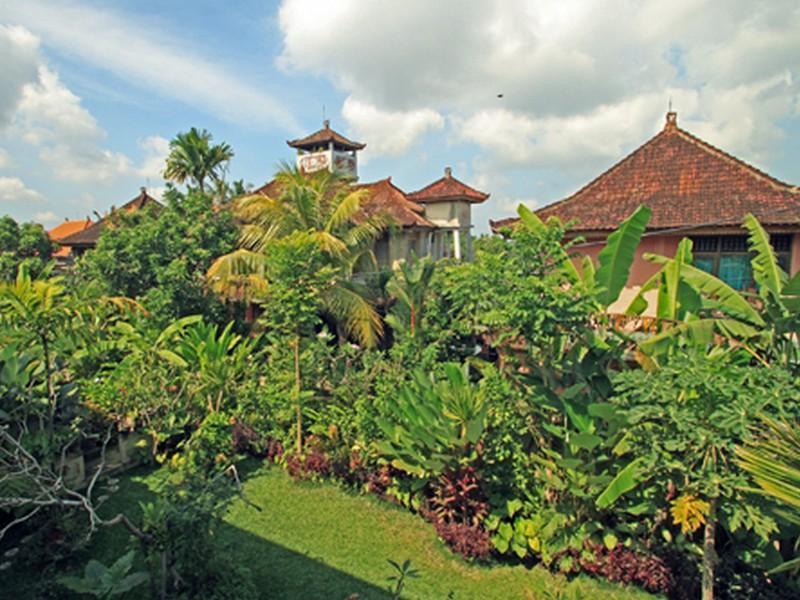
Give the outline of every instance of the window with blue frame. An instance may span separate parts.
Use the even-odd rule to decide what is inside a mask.
[[[747,236],[739,235],[726,235],[724,236],[700,236],[692,237],[695,266],[718,277],[732,287],[739,290],[754,288],[751,266],[751,255],[749,251]],[[791,235],[771,235],[770,240],[779,263],[784,270],[788,271],[790,264]]]

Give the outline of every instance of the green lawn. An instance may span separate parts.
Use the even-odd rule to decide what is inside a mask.
[[[386,578],[392,573],[387,558],[400,562],[410,558],[422,577],[410,581],[404,597],[432,599],[597,598],[650,598],[646,593],[583,577],[569,582],[538,568],[530,570],[522,566],[481,567],[467,564],[451,554],[437,538],[431,526],[416,516],[375,498],[346,493],[332,484],[296,483],[278,468],[257,470],[249,475],[245,484],[246,497],[258,506],[260,511],[239,500],[234,502],[220,531],[220,543],[250,568],[263,598],[343,599],[354,593],[365,599],[388,598]],[[123,508],[134,513],[136,504],[150,496],[157,482],[157,474],[140,471],[124,478],[109,510]],[[122,529],[100,532],[89,551],[100,559],[109,562],[123,553],[128,536]]]

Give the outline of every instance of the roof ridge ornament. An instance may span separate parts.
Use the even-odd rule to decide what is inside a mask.
[[[666,114],[665,131],[677,130],[677,112],[670,110]]]

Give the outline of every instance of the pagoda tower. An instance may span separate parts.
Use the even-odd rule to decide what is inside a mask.
[[[298,169],[304,172],[309,173],[325,169],[356,180],[358,179],[357,166],[357,152],[365,148],[366,144],[352,141],[330,128],[330,122],[326,119],[323,123],[323,128],[312,134],[300,139],[286,141],[288,145],[297,150],[296,164]]]

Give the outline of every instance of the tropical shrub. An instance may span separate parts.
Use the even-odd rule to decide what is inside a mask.
[[[800,398],[800,389],[791,373],[777,367],[769,369],[738,363],[729,355],[723,354],[712,357],[696,352],[683,357],[673,356],[655,372],[633,371],[617,376],[614,403],[625,415],[628,424],[625,442],[642,466],[636,478],[645,489],[656,490],[655,498],[670,499],[667,508],[664,501],[650,504],[649,514],[669,508],[673,525],[681,526],[677,541],[703,554],[703,587],[710,587],[714,578],[713,572],[717,551],[727,549],[746,562],[767,567],[776,565],[781,560],[771,543],[779,534],[775,518],[766,511],[764,503],[747,496],[748,475],[734,463],[734,449],[750,437],[750,426],[763,414],[779,417],[795,416]],[[662,521],[659,526],[667,538],[672,538],[669,524]]]
[[[202,313],[209,321],[222,322],[230,318],[221,303],[207,288],[204,275],[214,258],[233,249],[237,233],[231,210],[218,208],[210,195],[191,190],[185,194],[169,188],[164,197],[165,205],[147,207],[142,210],[129,212],[117,211],[109,217],[114,226],[104,228],[95,248],[81,257],[73,284],[77,289],[89,283],[100,286],[102,293],[112,296],[122,296],[138,300],[148,311],[155,322],[162,328],[176,318]]]
[[[467,465],[477,457],[475,446],[483,432],[487,408],[479,390],[470,383],[462,367],[452,363],[445,363],[443,367],[444,377],[438,378],[420,371],[415,372],[410,383],[403,387],[390,405],[391,417],[380,421],[379,425],[386,439],[378,443],[378,449],[394,467],[418,478],[429,479],[445,472]]]

